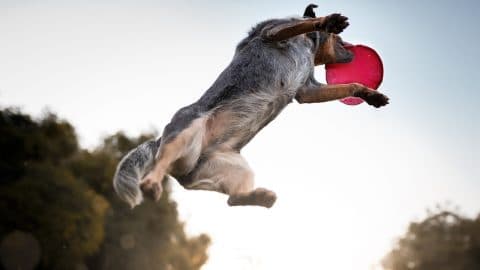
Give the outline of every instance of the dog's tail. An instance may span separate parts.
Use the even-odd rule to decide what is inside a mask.
[[[126,155],[122,159],[117,166],[113,181],[114,188],[119,197],[126,202],[133,208],[138,205],[143,201],[143,195],[140,186],[140,181],[153,167],[156,154],[160,145],[161,138],[156,140],[152,139],[143,143],[132,150]]]

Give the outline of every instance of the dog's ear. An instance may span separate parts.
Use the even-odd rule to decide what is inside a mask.
[[[314,11],[314,8],[316,8],[319,6],[315,4],[311,4],[307,6],[304,12],[304,13],[303,17],[310,18],[316,18],[316,15]]]

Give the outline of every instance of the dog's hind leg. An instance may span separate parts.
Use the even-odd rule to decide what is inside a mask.
[[[201,163],[199,167],[192,172],[191,177],[191,183],[185,187],[189,189],[216,191],[229,195],[228,204],[231,206],[252,205],[261,206],[269,208],[273,205],[276,199],[275,193],[269,190],[262,188],[258,188],[254,189],[254,174],[243,157],[239,153],[232,151],[221,152],[219,151],[213,153]]]
[[[156,162],[151,171],[144,177],[140,186],[143,193],[155,200],[159,200],[162,192],[162,180],[165,179],[165,176],[173,171],[178,172],[188,171],[194,168],[201,151],[203,137],[205,132],[205,122],[207,117],[203,116],[195,119],[190,122],[188,126],[179,131],[174,130],[172,133],[166,128],[168,134],[163,133],[162,138],[169,138],[167,139],[163,139],[156,156]]]

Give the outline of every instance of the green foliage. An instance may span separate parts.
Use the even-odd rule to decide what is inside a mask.
[[[99,249],[104,237],[104,218],[108,206],[108,202],[83,183],[76,180],[67,170],[49,165],[41,164],[29,166],[25,176],[7,187],[1,189],[0,215],[4,218],[2,226],[2,232],[8,232],[14,229],[33,233],[41,243],[42,249],[42,261],[45,268],[66,269],[70,265],[81,262],[85,256],[94,254]]]
[[[410,270],[414,269],[425,270],[473,270],[480,269],[480,216],[475,219],[471,219],[463,217],[450,211],[439,210],[438,213],[432,214],[422,222],[415,222],[411,223],[405,236],[398,240],[397,246],[385,257],[383,264],[386,270]]]
[[[64,121],[59,121],[56,116],[52,114],[48,114],[40,121],[34,121],[27,115],[23,114],[17,110],[8,109],[10,110],[0,110],[0,144],[0,173],[1,171],[0,181],[3,182],[17,179],[22,176],[27,166],[32,162],[43,162],[57,164],[67,159],[77,152],[78,148],[77,139],[73,127],[68,123]]]
[[[0,213],[2,220],[0,227],[0,241],[14,231],[23,231],[31,234],[39,241],[41,248],[41,262],[37,269],[72,269],[83,265],[91,269],[183,269],[188,270],[199,269],[207,260],[206,250],[211,240],[206,235],[190,238],[185,235],[183,225],[178,220],[176,204],[170,200],[169,191],[167,186],[160,202],[156,203],[148,201],[131,211],[115,194],[112,185],[112,178],[119,159],[128,151],[152,136],[145,135],[132,139],[122,133],[118,133],[105,139],[99,147],[92,151],[79,148],[74,129],[68,122],[60,120],[53,114],[49,114],[37,121],[17,110],[2,110],[0,114],[0,178]]]

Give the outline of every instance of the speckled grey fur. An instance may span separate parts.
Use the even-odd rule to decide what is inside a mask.
[[[122,159],[118,165],[114,177],[113,185],[117,194],[132,207],[136,206],[142,202],[143,196],[138,184],[140,180],[146,173],[152,169],[155,155],[156,155],[161,139],[149,140],[143,143],[132,150],[126,155]]]
[[[271,121],[291,102],[299,88],[309,82],[316,81],[313,77],[315,49],[318,45],[310,38],[303,36],[296,36],[282,42],[269,42],[263,39],[261,35],[262,31],[283,23],[295,20],[301,20],[301,18],[289,18],[287,19],[277,19],[261,22],[250,31],[247,37],[238,44],[232,62],[219,76],[213,84],[198,101],[179,110],[164,129],[162,136],[162,143],[167,143],[172,140],[194,120],[199,117],[221,111],[228,111],[233,113],[227,132],[202,151],[202,155],[198,159],[198,164],[202,161],[210,150],[214,151],[215,147],[230,140],[232,141],[232,148],[239,152],[261,129]],[[148,141],[133,150],[123,158],[118,166],[114,181],[114,187],[119,196],[133,207],[141,202],[143,197],[139,187],[140,180],[151,168],[160,143],[156,141]],[[172,175],[182,183],[188,182],[188,175],[194,174],[195,166],[180,175]],[[236,137],[232,139],[234,133]]]

